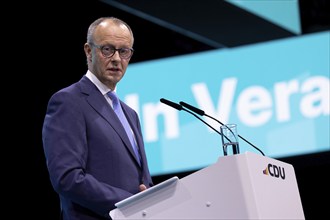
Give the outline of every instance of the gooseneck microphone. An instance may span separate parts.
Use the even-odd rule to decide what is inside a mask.
[[[178,104],[163,98],[161,98],[160,101],[161,102],[180,111],[182,110],[187,112],[191,114],[201,121],[209,127],[215,131],[215,132],[224,137],[229,141],[230,141],[230,139],[218,131],[202,119],[199,117],[194,113],[182,107],[183,106]]]
[[[191,110],[192,111],[202,116],[205,116],[210,118],[216,121],[220,124],[224,126],[226,126],[226,125],[222,123],[222,122],[211,116],[206,114],[204,111],[193,106],[182,101],[179,101],[180,105]],[[244,138],[240,135],[238,133],[238,137],[239,137],[251,146],[255,148],[257,150],[264,156],[266,155],[260,150],[260,149]]]

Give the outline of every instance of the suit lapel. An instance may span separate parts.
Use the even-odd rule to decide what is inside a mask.
[[[121,123],[116,114],[100,92],[97,88],[88,78],[84,76],[80,82],[81,83],[82,93],[86,94],[87,95],[86,99],[89,104],[111,125],[120,137],[122,140],[125,146],[129,151],[131,154],[135,159],[137,164],[138,164],[137,158],[136,158],[132,147],[125,130]],[[129,114],[126,114],[126,108],[124,111],[127,118],[129,122],[136,137],[137,142],[139,147],[140,145],[141,147],[140,138],[135,128],[132,124],[131,118],[127,116]]]

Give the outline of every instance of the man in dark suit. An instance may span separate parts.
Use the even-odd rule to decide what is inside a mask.
[[[90,26],[87,35],[87,41],[83,47],[87,58],[88,71],[79,81],[57,92],[50,98],[42,130],[43,144],[50,179],[55,191],[59,194],[61,210],[61,219],[70,220],[83,220],[110,219],[109,211],[115,208],[114,204],[153,185],[148,166],[138,114],[131,108],[121,101],[119,106],[123,111],[129,125],[128,131],[126,130],[114,110],[115,100],[110,94],[115,94],[117,84],[124,75],[133,52],[134,37],[131,28],[122,20],[112,17],[106,17],[95,20]],[[133,152],[135,146],[137,153]]]

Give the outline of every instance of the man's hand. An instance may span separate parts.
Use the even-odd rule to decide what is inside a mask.
[[[139,187],[140,191],[143,191],[147,189],[147,187],[143,184],[142,183]]]

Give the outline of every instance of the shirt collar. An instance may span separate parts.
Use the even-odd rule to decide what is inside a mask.
[[[112,91],[104,84],[89,70],[88,70],[86,74],[86,77],[91,80],[94,85],[95,83],[95,85],[99,90],[102,94],[102,95],[106,95],[109,91]],[[116,87],[114,90],[115,94],[116,92]]]

